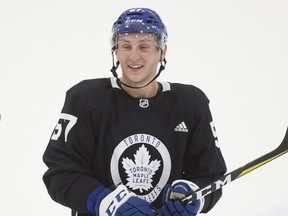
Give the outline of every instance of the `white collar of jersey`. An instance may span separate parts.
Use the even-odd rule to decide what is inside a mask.
[[[169,82],[160,82],[160,85],[161,83],[163,90],[162,88],[162,92],[169,91],[171,90],[171,87]],[[112,87],[115,88],[121,89],[119,85],[118,86],[117,81],[115,77],[111,77],[110,79]]]

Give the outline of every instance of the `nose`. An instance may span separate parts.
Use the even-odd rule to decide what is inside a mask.
[[[140,52],[139,49],[135,48],[132,48],[129,53],[128,58],[129,56],[129,60],[135,61],[141,58]]]

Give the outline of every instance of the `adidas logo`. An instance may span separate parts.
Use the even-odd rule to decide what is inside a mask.
[[[185,123],[183,122],[182,122],[174,128],[174,131],[183,132],[188,132],[188,129]]]

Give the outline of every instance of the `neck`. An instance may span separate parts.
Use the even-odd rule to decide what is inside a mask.
[[[157,94],[159,87],[158,83],[155,80],[147,86],[142,88],[137,89],[126,87],[128,86],[122,85],[121,84],[121,88],[131,96],[135,98],[149,98],[153,97]]]

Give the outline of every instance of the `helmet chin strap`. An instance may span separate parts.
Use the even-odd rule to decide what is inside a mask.
[[[120,62],[118,61],[117,61],[115,66],[114,59],[114,48],[112,51],[112,63],[113,65],[110,71],[111,71],[113,75],[116,79],[118,83],[130,88],[136,89],[140,89],[145,87],[152,83],[161,73],[164,70],[167,63],[166,59],[164,58],[163,60],[160,60],[160,66],[158,72],[152,80],[145,85],[143,86],[138,87],[129,85],[122,82],[121,81],[118,77],[118,75],[116,71],[119,66]],[[161,59],[162,59],[162,49],[161,51]],[[164,61],[164,65],[163,63]]]

